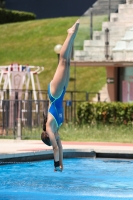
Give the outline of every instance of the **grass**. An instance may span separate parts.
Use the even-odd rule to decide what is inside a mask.
[[[79,17],[67,17],[65,18],[60,18],[37,20],[29,21],[25,22],[17,23],[6,24],[0,25],[0,66],[4,65],[8,65],[14,62],[25,65],[26,64],[38,66],[44,66],[44,70],[39,76],[40,85],[42,90],[46,90],[48,84],[52,78],[54,74],[55,70],[57,66],[57,56],[54,51],[55,44],[62,44],[66,37],[67,32],[66,31]],[[82,91],[93,92],[98,92],[103,86],[106,82],[106,77],[105,68],[101,67],[78,67],[76,71],[76,90]],[[89,39],[89,19],[82,17],[80,26],[79,31],[75,40],[75,48],[80,45],[79,49],[83,49],[83,39]],[[102,16],[102,17],[98,16],[94,18],[94,30],[98,30],[101,29],[102,20],[103,22],[108,17]],[[71,66],[70,79],[71,80],[69,84],[68,90],[74,90],[75,88],[74,82],[75,76],[74,66]]]
[[[124,125],[120,126],[105,126],[101,125],[97,126],[91,126],[91,127],[86,125],[80,126],[72,124],[64,124],[61,128],[59,132],[60,132],[61,140],[64,141],[69,141],[88,142],[109,142],[128,143],[133,143],[133,127],[128,127]],[[40,126],[40,128],[38,127],[39,128],[34,128],[31,130],[32,129],[24,128],[22,131],[22,138],[23,140],[28,139],[26,140],[33,139],[40,140],[40,137],[42,129]],[[2,135],[1,134],[0,139],[12,139],[16,138],[16,136],[14,137],[13,133],[8,134],[10,135],[4,136],[6,135]]]
[[[121,126],[105,126],[101,125],[97,127],[96,126],[92,127],[86,125],[82,126],[64,124],[66,125],[62,126],[60,133],[61,135],[61,139],[64,141],[70,141],[89,142],[113,142],[128,143],[132,143],[133,141],[133,127]]]

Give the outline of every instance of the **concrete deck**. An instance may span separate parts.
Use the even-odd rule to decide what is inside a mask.
[[[22,162],[39,160],[48,159],[53,159],[53,153],[52,148],[46,145],[40,140],[16,140],[0,139],[0,164],[10,163],[15,162]],[[87,157],[108,158],[118,158],[129,159],[133,159],[133,144],[129,143],[115,143],[85,142],[62,142],[63,146],[64,158],[73,157]]]

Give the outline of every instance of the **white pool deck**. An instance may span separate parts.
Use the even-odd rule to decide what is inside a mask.
[[[84,153],[88,152],[93,154],[90,156],[96,157],[100,157],[125,158],[123,159],[128,158],[133,159],[133,143],[115,143],[95,142],[64,142],[62,141],[64,155],[70,154],[68,156],[70,158],[73,153],[78,153],[77,158],[79,153]],[[23,158],[28,158],[40,156],[45,156],[49,155],[53,156],[53,152],[52,148],[47,146],[40,140],[20,140],[4,139],[0,139],[0,162],[5,161],[9,162],[7,161],[10,159],[14,160],[18,158],[22,158],[24,162],[26,160]]]

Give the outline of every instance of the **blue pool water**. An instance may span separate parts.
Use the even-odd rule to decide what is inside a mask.
[[[78,158],[72,159],[64,159],[64,170],[62,173],[53,171],[53,160],[49,160],[36,162],[26,163],[16,163],[8,165],[0,165],[0,200],[65,200],[111,200],[109,199],[116,200],[133,200],[133,160],[122,160],[100,159]]]

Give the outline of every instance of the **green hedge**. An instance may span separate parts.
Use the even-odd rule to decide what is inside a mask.
[[[117,102],[107,103],[105,102],[93,103],[86,102],[79,105],[78,106],[77,112],[78,122],[81,124],[99,124],[97,123],[119,125],[123,124],[128,125],[132,125],[133,123],[133,103],[127,103]]]
[[[34,13],[24,12],[17,11],[4,9],[0,8],[0,24],[2,24],[16,22],[31,20],[32,20],[36,19],[36,15]]]

